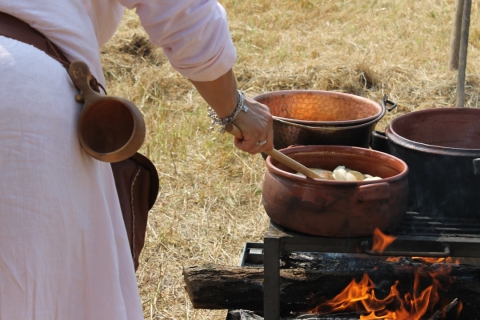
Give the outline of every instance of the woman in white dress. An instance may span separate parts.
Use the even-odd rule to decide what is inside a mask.
[[[0,35],[0,320],[129,319],[144,319],[131,256],[110,165],[94,160],[82,150],[76,135],[76,125],[81,106],[72,99],[77,92],[63,66],[41,51],[29,45]],[[84,60],[100,83],[105,85],[100,62],[100,48],[112,36],[120,21],[125,7],[136,10],[152,42],[163,48],[173,67],[189,79],[221,119],[231,115],[237,104],[237,89],[232,67],[236,59],[236,52],[230,37],[225,12],[216,0],[65,0],[1,0],[0,10],[24,21],[42,33],[60,48],[70,60]],[[233,122],[243,131],[244,139],[233,141],[239,149],[253,154],[273,148],[272,118],[267,107],[247,98],[245,104],[250,111],[240,112]]]

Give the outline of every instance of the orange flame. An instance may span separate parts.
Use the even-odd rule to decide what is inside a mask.
[[[377,228],[374,230],[373,237],[373,243],[372,250],[374,251],[383,252],[390,244],[394,242],[396,238],[392,236],[388,236],[384,234]]]
[[[453,257],[443,257],[439,258],[425,257],[411,257],[411,259],[416,260],[418,260],[423,263],[429,264],[442,263],[446,263],[457,264],[457,265],[461,264],[461,260],[457,258],[454,262],[452,258]],[[388,262],[396,262],[400,261],[400,257],[389,257],[385,260]]]
[[[453,260],[451,257],[436,258],[422,257],[412,257],[412,259],[416,260],[420,260],[421,262],[429,264],[442,263],[447,263],[460,264],[460,262],[458,258],[454,263]]]
[[[460,318],[459,317],[463,309],[463,305],[462,302],[459,302],[456,314],[456,318]]]
[[[425,268],[421,268],[415,273],[413,291],[402,295],[397,288],[399,282],[397,281],[391,286],[389,294],[385,298],[380,299],[375,296],[375,285],[366,272],[361,281],[357,282],[354,278],[350,283],[343,291],[334,298],[321,304],[309,313],[322,314],[331,314],[339,312],[348,312],[359,311],[364,312],[360,317],[361,320],[386,319],[420,320],[427,314],[432,312],[440,299],[438,292],[439,289],[448,290],[448,286],[454,281],[454,277],[449,277],[447,284],[441,284],[437,277],[440,276],[449,276],[451,269],[451,265],[442,265],[435,269],[435,271],[430,271]],[[420,274],[428,274],[431,278],[432,284],[421,291],[420,278]],[[461,303],[456,311],[461,313]]]
[[[385,260],[388,262],[396,262],[400,261],[400,258],[398,257],[389,257]]]

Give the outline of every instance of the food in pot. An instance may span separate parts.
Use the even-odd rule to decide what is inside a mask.
[[[380,180],[381,178],[377,176],[373,176],[368,174],[362,174],[361,172],[349,169],[344,166],[339,166],[332,171],[316,168],[308,168],[319,175],[323,179],[327,180],[348,181],[363,181]],[[305,177],[303,174],[298,172],[297,175]]]
[[[340,166],[333,170],[333,175],[335,179],[335,180],[340,181],[346,181],[347,179],[347,172],[344,166]]]
[[[331,180],[335,180],[335,179],[331,171],[317,168],[309,168],[309,169],[317,174],[322,178],[320,179]],[[299,172],[296,172],[297,175],[305,177],[305,175]]]
[[[337,181],[361,181],[380,180],[381,178],[377,176],[373,176],[368,174],[364,174],[358,171],[353,170],[345,167],[346,166],[339,166],[333,170],[333,175]]]
[[[335,180],[334,176],[333,176],[332,172],[328,171],[329,170],[325,170],[323,171],[319,173],[318,173],[320,177],[320,179],[331,180]]]
[[[361,181],[365,179],[363,174],[357,171],[351,170],[346,172],[346,180],[349,181]]]

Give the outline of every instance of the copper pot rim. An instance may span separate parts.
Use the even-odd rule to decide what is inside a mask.
[[[290,126],[311,131],[324,132],[328,132],[347,131],[367,127],[373,125],[377,123],[382,119],[386,112],[384,107],[379,116],[367,122],[360,123],[356,123],[352,125],[338,126],[330,125],[332,126],[319,126],[321,125],[313,126],[309,126],[305,124],[292,122],[288,120],[290,119],[272,116],[273,120],[284,125]]]
[[[403,166],[403,170],[396,175],[378,180],[362,181],[342,181],[318,179],[303,177],[280,169],[272,163],[272,159],[269,155],[266,160],[267,169],[271,174],[275,174],[289,179],[298,181],[304,184],[317,185],[349,186],[355,186],[373,184],[384,182],[390,183],[400,180],[406,177],[409,171],[408,166],[403,160],[383,152],[365,148],[351,146],[329,145],[308,145],[304,146],[290,146],[288,148],[277,150],[289,156],[293,154],[298,153],[321,151],[344,151],[344,153],[349,151],[359,155],[376,155],[378,160],[387,159],[390,161],[395,161]]]
[[[386,137],[396,144],[408,149],[438,155],[458,156],[461,157],[467,156],[476,157],[480,157],[480,149],[474,149],[447,147],[429,144],[407,139],[395,131],[394,127],[398,122],[405,121],[416,116],[424,114],[434,114],[441,113],[452,114],[462,112],[480,113],[480,109],[472,108],[462,108],[455,107],[451,108],[435,108],[410,112],[396,118],[389,122],[385,130]]]
[[[298,119],[281,117],[273,115],[272,116],[274,120],[281,120],[294,123],[319,127],[321,126],[328,127],[336,127],[360,125],[372,121],[379,121],[385,113],[386,107],[374,101],[361,96],[347,93],[323,90],[283,90],[267,92],[253,97],[253,99],[257,101],[265,97],[280,95],[292,95],[300,93],[306,93],[321,94],[335,96],[341,96],[350,98],[364,102],[376,107],[378,107],[378,111],[373,115],[365,118],[348,120],[330,121],[320,121],[302,120]]]

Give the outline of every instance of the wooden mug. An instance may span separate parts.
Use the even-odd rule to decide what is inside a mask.
[[[131,102],[125,99],[118,97],[98,94],[90,86],[90,82],[93,77],[87,65],[81,61],[73,61],[69,69],[69,74],[76,87],[82,92],[83,96],[84,106],[79,118],[78,127],[78,136],[81,144],[89,155],[98,160],[106,162],[118,162],[127,159],[136,153],[144,142],[146,131],[143,115],[137,107]]]

